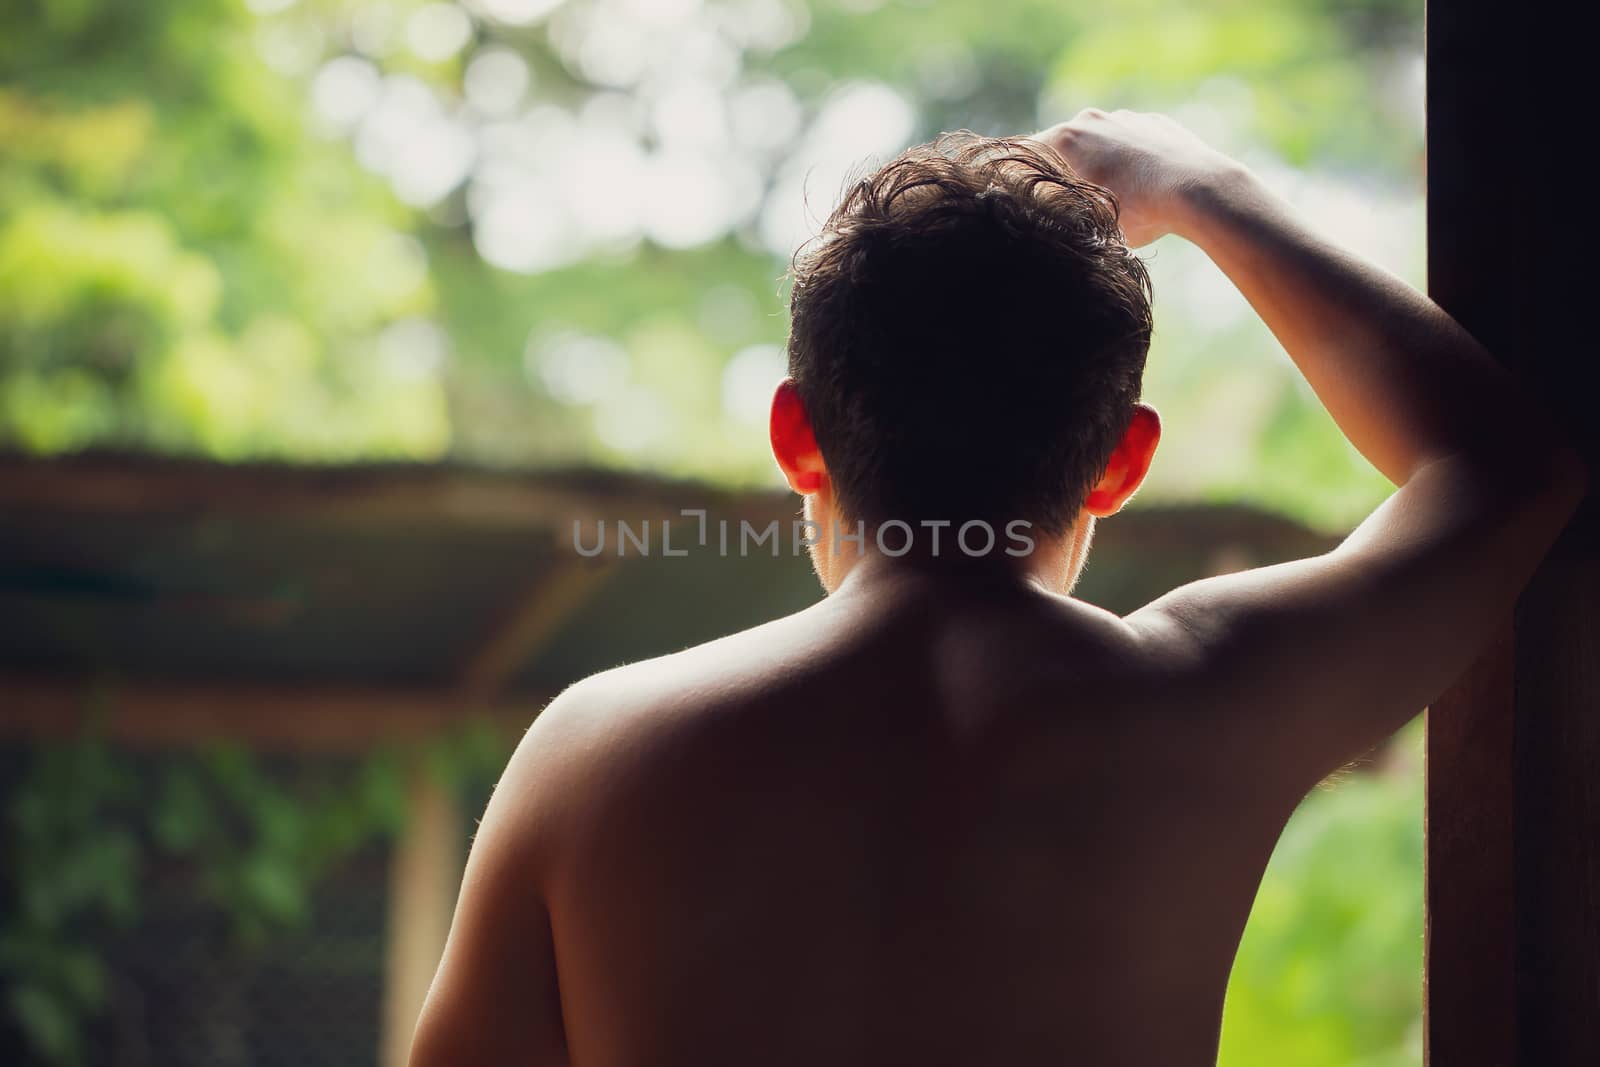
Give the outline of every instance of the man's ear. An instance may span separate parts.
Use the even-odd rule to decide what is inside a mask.
[[[827,471],[807,412],[793,380],[786,377],[778,386],[773,399],[770,421],[770,440],[774,457],[787,482],[795,492],[805,495],[819,492],[827,482]]]
[[[1117,513],[1138,488],[1147,474],[1161,436],[1160,417],[1155,408],[1143,403],[1136,403],[1127,429],[1112,454],[1100,480],[1091,490],[1083,506],[1094,517],[1106,517]]]

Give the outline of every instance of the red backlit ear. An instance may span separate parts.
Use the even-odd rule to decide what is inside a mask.
[[[816,493],[823,487],[827,474],[809,417],[793,380],[785,378],[778,386],[773,399],[770,422],[770,439],[774,458],[791,488],[803,495]]]
[[[1086,499],[1084,508],[1094,517],[1107,517],[1119,511],[1142,483],[1148,471],[1161,435],[1160,417],[1152,406],[1141,403],[1136,405],[1128,427],[1109,460],[1105,471]]]

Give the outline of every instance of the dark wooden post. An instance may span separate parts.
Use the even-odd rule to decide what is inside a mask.
[[[1592,1067],[1600,1062],[1600,524],[1593,493],[1490,646],[1466,676],[1428,711],[1427,1049],[1431,1067]],[[1595,401],[1600,359],[1600,247],[1592,150],[1595,136],[1593,77],[1600,55],[1578,23],[1580,7],[1553,0],[1434,0],[1427,9],[1429,284],[1432,295],[1501,359],[1518,370],[1546,397],[1550,413],[1583,444],[1593,469],[1600,469]]]

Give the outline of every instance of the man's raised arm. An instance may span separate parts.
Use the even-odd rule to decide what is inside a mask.
[[[1400,488],[1337,548],[1324,556],[1191,583],[1128,616],[1129,624],[1191,665],[1196,683],[1239,718],[1243,752],[1277,757],[1298,788],[1376,744],[1440,693],[1467,664],[1511,606],[1585,493],[1586,468],[1515,379],[1433,302],[1400,280],[1318,236],[1254,176],[1164,116],[1091,110],[1035,136],[1060,152],[1080,173],[1117,194],[1129,243],[1142,244],[1171,231],[1195,242],[1228,275],[1274,333],[1353,445]]]

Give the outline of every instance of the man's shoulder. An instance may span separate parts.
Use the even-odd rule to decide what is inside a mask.
[[[710,689],[722,689],[735,684],[757,684],[780,677],[796,660],[832,642],[822,604],[736,632],[652,657],[623,664],[590,676],[572,685],[562,696],[577,707],[609,706],[619,712],[685,698],[704,698]]]
[[[614,746],[679,726],[697,713],[730,703],[746,703],[793,680],[796,671],[823,642],[826,627],[809,622],[805,611],[673,652],[613,667],[586,677],[568,686],[540,712],[529,732],[527,748],[555,748],[570,756],[593,752],[596,746]]]

